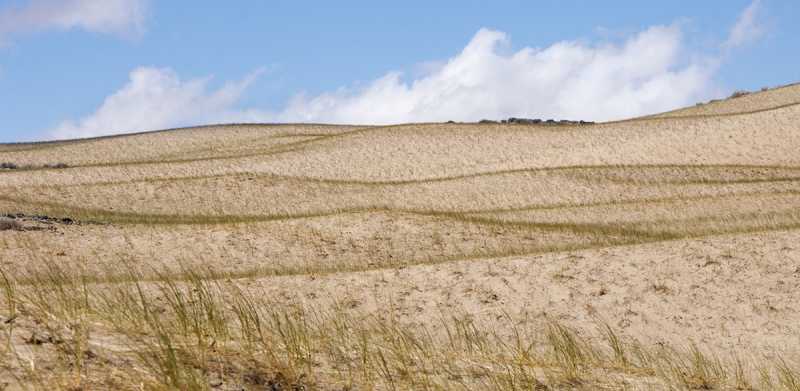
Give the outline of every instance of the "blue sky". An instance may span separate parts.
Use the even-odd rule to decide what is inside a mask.
[[[515,117],[613,120],[677,108],[725,96],[738,89],[753,90],[800,82],[800,3],[790,0],[662,1],[474,1],[316,1],[46,0],[0,1],[0,142],[88,137],[210,123],[251,122],[294,122],[378,124]]]

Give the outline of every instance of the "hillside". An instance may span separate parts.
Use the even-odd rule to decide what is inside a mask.
[[[13,162],[18,168],[0,170],[0,213],[9,229],[0,231],[0,266],[5,280],[0,310],[7,338],[0,346],[9,387],[57,383],[61,387],[129,388],[133,385],[158,389],[239,387],[285,389],[300,385],[315,389],[634,388],[793,388],[800,384],[800,122],[800,84],[626,121],[583,125],[481,123],[413,124],[379,127],[315,125],[219,125],[61,142],[0,145],[0,162]],[[249,363],[261,363],[257,380]]]

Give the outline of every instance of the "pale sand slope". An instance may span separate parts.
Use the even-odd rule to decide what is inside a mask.
[[[733,235],[569,252],[478,260],[346,274],[279,277],[248,282],[249,289],[266,291],[269,298],[285,298],[287,303],[300,299],[316,306],[335,298],[367,312],[377,312],[388,316],[390,302],[394,303],[394,313],[401,322],[436,324],[442,312],[438,306],[461,307],[478,317],[496,317],[505,312],[524,326],[548,316],[582,330],[598,330],[598,319],[647,344],[686,346],[692,342],[720,353],[781,355],[786,358],[797,357],[800,352],[800,246],[800,231]]]
[[[300,125],[270,126],[225,126],[109,138],[27,146],[5,147],[0,156],[19,165],[64,162],[74,167],[57,173],[48,171],[4,173],[4,187],[89,184],[125,180],[145,180],[245,173],[334,180],[379,181],[406,181],[524,169],[583,166],[650,165],[740,165],[800,166],[800,132],[796,131],[800,116],[800,84],[714,104],[724,115],[687,116],[653,117],[584,126],[513,125],[499,124],[414,124],[371,128],[319,127],[308,126],[317,133],[297,141],[304,127]],[[725,114],[729,109],[738,107],[740,100],[771,101],[777,93],[785,104],[772,109],[741,114]]]
[[[447,217],[377,212],[370,212],[244,224],[144,226],[132,225],[44,225],[25,220],[22,224],[52,228],[56,231],[5,231],[0,234],[0,267],[9,270],[19,270],[31,265],[44,265],[51,263],[67,269],[80,268],[102,278],[104,272],[120,273],[120,265],[124,264],[150,275],[149,271],[167,269],[180,273],[181,267],[212,271],[223,276],[252,276],[370,269],[423,263],[435,263],[508,254],[531,253],[597,245],[597,239],[568,232],[554,232],[467,222]]]
[[[480,259],[480,251],[503,251],[505,247],[542,251],[535,244],[585,244],[586,238],[467,224],[442,218],[425,220],[415,216],[378,214],[345,215],[226,229],[175,227],[167,230],[107,226],[59,226],[59,232],[4,232],[0,243],[2,268],[10,272],[30,262],[52,262],[66,268],[77,266],[86,271],[121,270],[113,259],[144,270],[191,268],[214,269],[217,273],[252,274],[235,282],[268,302],[264,305],[306,303],[311,308],[328,308],[333,299],[361,312],[388,316],[391,306],[399,323],[436,325],[444,311],[457,309],[495,322],[501,314],[509,314],[522,328],[537,328],[549,317],[590,335],[599,333],[599,320],[648,345],[686,346],[691,343],[710,348],[725,357],[734,352],[754,356],[778,354],[790,360],[800,354],[800,230],[737,234],[636,245]],[[327,273],[335,267],[368,269],[385,260],[390,268],[361,272]],[[259,273],[302,273],[280,277],[258,277]],[[448,262],[448,258],[466,256],[479,258]],[[392,263],[412,263],[408,266],[391,267]],[[433,260],[441,263],[412,265]]]

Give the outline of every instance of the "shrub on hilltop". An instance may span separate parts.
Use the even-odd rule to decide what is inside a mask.
[[[731,99],[741,97],[747,95],[748,95],[751,93],[747,90],[746,90],[742,89],[744,90],[739,90],[732,93],[730,97],[727,99]]]

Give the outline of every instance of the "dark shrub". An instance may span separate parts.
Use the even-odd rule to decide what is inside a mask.
[[[18,167],[17,165],[11,162],[3,162],[1,163],[0,164],[0,169],[17,169]]]
[[[728,99],[736,98],[744,96],[749,94],[751,93],[747,90],[740,90],[732,93],[732,94]]]
[[[54,168],[66,168],[69,166],[65,163],[59,163],[55,165]]]
[[[22,230],[22,226],[18,221],[10,219],[4,218],[0,218],[0,231],[13,230]]]

